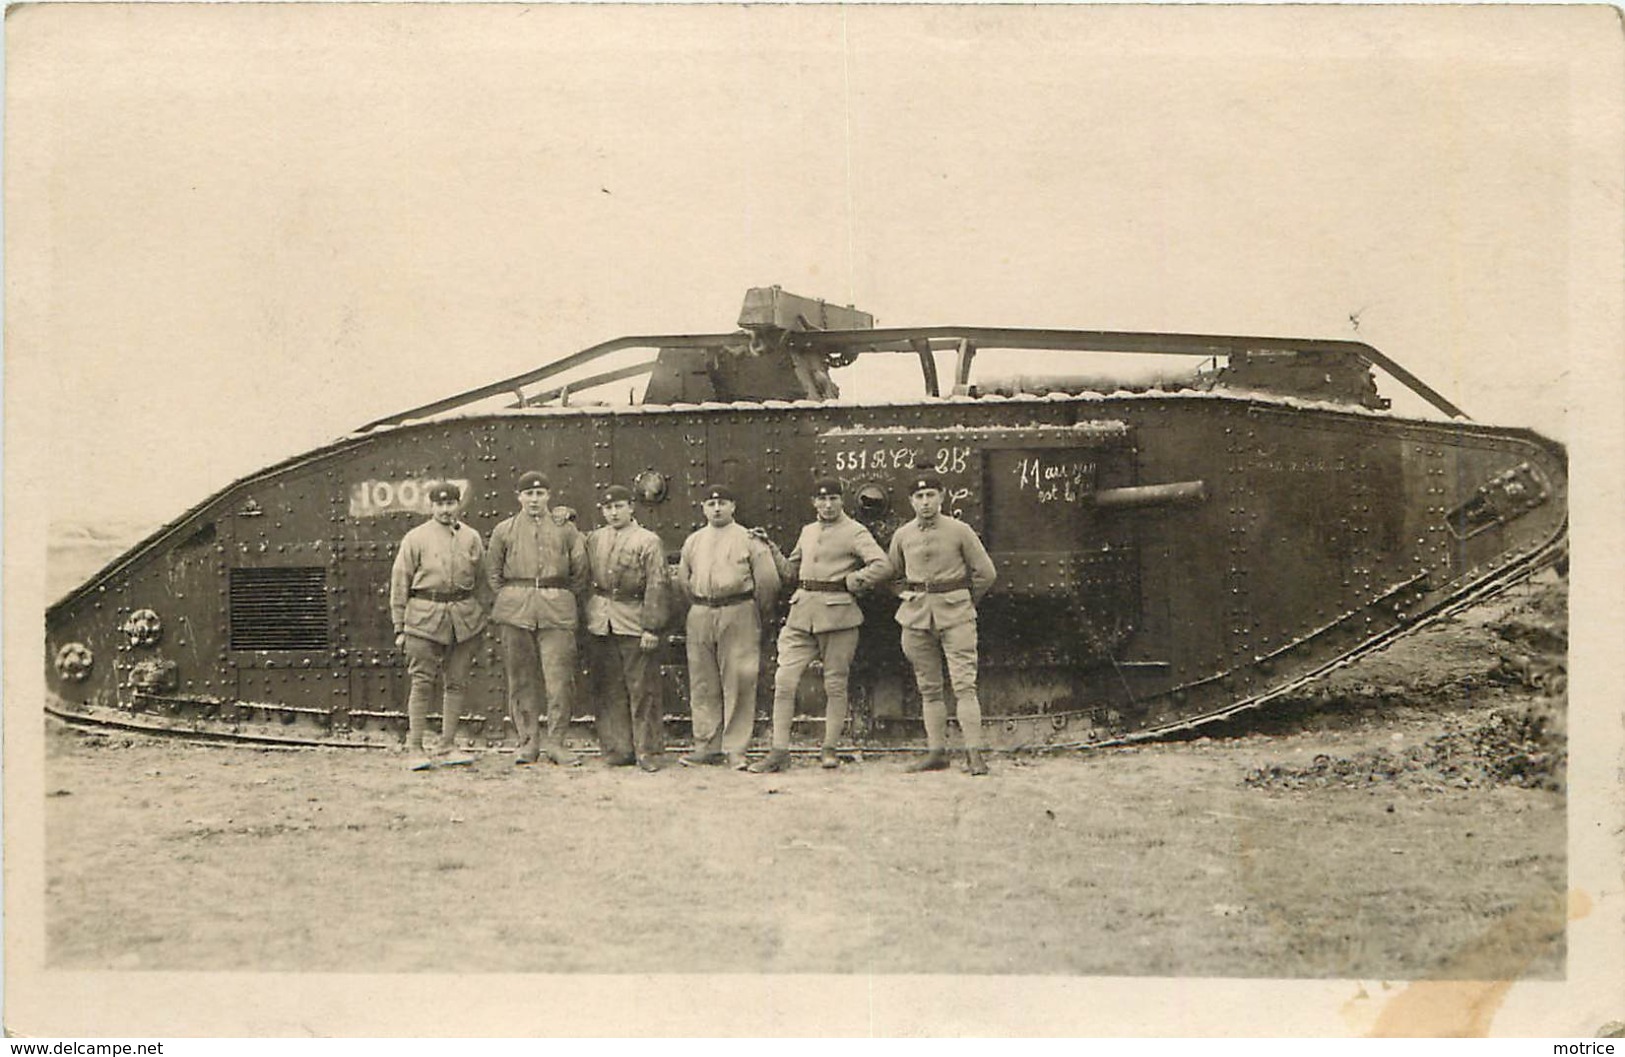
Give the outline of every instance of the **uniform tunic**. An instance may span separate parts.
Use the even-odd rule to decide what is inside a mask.
[[[981,541],[968,525],[941,513],[928,523],[918,518],[898,528],[888,550],[902,601],[895,617],[901,626],[901,645],[914,670],[921,697],[928,748],[938,751],[946,747],[946,707],[943,690],[943,660],[954,690],[959,723],[968,749],[984,746],[977,688],[977,640],[975,603],[983,597],[996,579],[996,570]],[[932,592],[928,586],[964,583],[949,590]]]
[[[586,545],[592,590],[586,601],[587,644],[592,696],[597,708],[597,732],[603,753],[612,757],[657,755],[664,750],[659,659],[658,650],[643,650],[639,641],[644,632],[656,632],[666,623],[668,587],[663,544],[658,535],[633,522],[623,528],[602,527],[587,535]]]
[[[491,619],[498,625],[502,641],[510,711],[523,745],[533,740],[530,726],[541,713],[545,698],[547,738],[556,745],[562,740],[572,712],[577,658],[575,632],[579,622],[577,596],[587,588],[588,570],[583,537],[573,525],[557,525],[547,512],[534,518],[522,512],[496,525],[486,555],[486,580],[496,596]]]
[[[757,614],[764,619],[770,614],[778,596],[780,581],[769,548],[735,522],[719,528],[708,525],[697,530],[685,540],[678,569],[677,583],[689,599],[720,599],[744,593],[753,595]]]
[[[588,585],[588,568],[582,536],[573,525],[557,525],[546,512],[534,519],[522,512],[498,524],[492,533],[486,564],[487,579],[496,599],[491,616],[493,622],[531,630],[576,628],[578,622],[576,598]],[[553,581],[555,586],[535,587],[536,580]]]
[[[586,603],[587,630],[595,635],[639,636],[645,630],[658,630],[666,622],[668,589],[663,544],[658,535],[634,521],[620,531],[606,525],[587,535],[586,544],[591,590]]]
[[[833,521],[816,520],[803,528],[787,562],[790,580],[846,584],[849,590],[816,590],[801,586],[793,595],[789,615],[778,637],[778,666],[775,674],[772,745],[781,749],[789,746],[796,690],[805,670],[814,659],[822,659],[826,707],[824,745],[834,746],[848,714],[848,678],[864,615],[850,589],[863,590],[888,580],[892,566],[868,529],[843,513]]]
[[[705,755],[721,751],[735,757],[744,754],[753,731],[762,621],[771,613],[778,596],[779,578],[770,549],[735,522],[719,528],[706,525],[684,540],[676,585],[693,604],[686,619],[687,651],[695,753]],[[702,604],[705,600],[718,601],[744,595],[731,605],[715,606]]]
[[[899,527],[893,537],[888,555],[904,599],[895,617],[904,628],[926,629],[952,627],[976,619],[975,605],[995,582],[996,570],[979,537],[967,524],[941,513],[928,524],[917,518]],[[942,584],[964,581],[967,587],[944,592],[911,591],[909,583]]]
[[[488,614],[475,596],[485,549],[477,532],[460,521],[448,527],[431,520],[413,528],[403,537],[391,570],[390,605],[392,624],[397,632],[445,645],[474,638],[487,626]],[[467,591],[470,597],[456,602],[440,602],[424,596],[412,597],[412,591],[441,593]]]
[[[850,589],[864,590],[886,581],[891,576],[891,564],[867,528],[843,513],[833,522],[816,521],[804,527],[788,559],[789,580],[845,581]],[[863,621],[862,611],[851,593],[798,589],[792,597],[786,626],[809,632],[822,632],[858,627]]]

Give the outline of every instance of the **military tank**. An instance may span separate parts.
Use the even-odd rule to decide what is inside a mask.
[[[971,327],[876,328],[870,314],[769,288],[748,290],[736,331],[615,338],[534,370],[363,425],[346,437],[238,480],[156,531],[47,610],[47,711],[69,722],[247,742],[378,748],[398,744],[406,727],[404,658],[393,646],[386,590],[398,539],[426,515],[429,483],[450,479],[465,495],[464,519],[484,534],[515,509],[513,482],[526,469],[547,472],[558,501],[590,528],[596,493],[613,482],[632,488],[638,521],[660,535],[672,557],[701,519],[696,496],[707,481],[728,481],[739,494],[738,519],[786,547],[809,516],[808,484],[822,474],[843,480],[849,509],[884,545],[911,513],[903,480],[925,466],[944,478],[947,510],[981,534],[1000,573],[980,612],[981,694],[990,743],[1002,749],[1085,747],[1167,735],[1257,707],[1567,557],[1566,451],[1535,432],[1471,424],[1457,407],[1366,343],[1336,340]],[[923,738],[917,694],[891,618],[896,601],[882,592],[862,599],[867,620],[853,672],[849,748],[880,749],[917,745]],[[1119,363],[1191,363],[1189,371],[971,379],[978,354],[992,350],[1102,355]],[[494,635],[476,660],[462,726],[468,748],[497,748],[514,742]],[[918,361],[920,396],[860,401],[842,395],[831,371],[883,356]],[[668,728],[679,740],[688,732],[680,615],[666,630],[662,655]],[[1449,419],[1396,416],[1375,384],[1379,367]],[[815,669],[798,691],[798,731],[813,739],[822,730],[823,694]],[[643,378],[642,398],[622,407],[580,403],[580,395]],[[582,702],[573,740],[588,746],[591,702]],[[772,678],[764,673],[759,707],[765,716]]]

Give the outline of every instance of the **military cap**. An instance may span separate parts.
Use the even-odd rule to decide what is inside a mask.
[[[516,487],[516,493],[534,489],[543,489],[550,490],[550,484],[546,476],[538,472],[532,471],[524,474],[519,478]]]
[[[434,484],[429,488],[428,495],[431,503],[448,502],[456,502],[461,500],[460,490],[456,485],[449,482],[439,482]]]
[[[944,490],[943,482],[939,476],[931,472],[915,474],[909,481],[908,490],[910,495],[926,489],[932,489],[940,492]]]
[[[820,477],[813,482],[812,495],[816,497],[829,496],[841,496],[845,493],[842,483],[834,477]]]
[[[633,502],[633,495],[629,488],[619,485],[611,485],[604,489],[600,498],[600,505],[608,505],[618,502]]]
[[[713,499],[724,500],[732,502],[736,501],[736,497],[732,489],[726,485],[720,484],[712,484],[705,487],[702,491],[700,498],[702,502]]]

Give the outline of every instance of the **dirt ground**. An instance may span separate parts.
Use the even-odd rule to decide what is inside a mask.
[[[874,756],[827,773],[806,759],[784,775],[756,776],[715,769],[513,768],[506,754],[485,755],[471,767],[410,774],[397,754],[348,750],[272,751],[90,733],[53,724],[46,730],[48,964],[73,969],[680,973],[977,973],[1480,979],[1563,977],[1567,879],[1561,672],[1566,585],[1550,578],[1432,628],[1328,679],[1308,694],[1191,739],[1061,756],[995,756],[989,779],[953,772],[905,776],[900,757]]]

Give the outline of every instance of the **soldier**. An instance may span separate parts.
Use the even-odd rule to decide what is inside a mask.
[[[824,768],[838,768],[837,742],[848,713],[848,676],[864,616],[854,596],[890,579],[891,565],[867,528],[844,514],[842,482],[830,477],[815,481],[812,492],[816,520],[804,527],[788,559],[787,581],[800,581],[791,600],[790,613],[778,637],[778,665],[775,677],[771,753],[749,769],[754,773],[782,772],[789,764],[789,743],[797,687],[808,664],[821,658],[827,706],[820,762]]]
[[[684,540],[676,583],[691,605],[686,622],[687,654],[694,741],[693,751],[678,760],[686,766],[717,764],[725,760],[736,770],[747,769],[746,750],[753,731],[761,629],[776,604],[780,580],[769,546],[734,522],[735,496],[726,485],[709,485],[702,493],[702,506],[707,523]]]
[[[519,478],[516,489],[521,512],[495,526],[487,553],[486,578],[495,597],[491,620],[498,625],[503,651],[510,713],[520,741],[515,764],[534,764],[542,753],[556,765],[575,766],[580,760],[562,743],[573,706],[579,595],[587,588],[588,572],[585,549],[580,532],[564,517],[549,511],[550,485],[545,475],[530,471]],[[543,699],[546,703],[545,738],[539,726]]]
[[[616,484],[602,493],[600,510],[606,524],[585,538],[592,587],[586,603],[588,661],[597,709],[597,733],[606,764],[613,766],[637,765],[646,772],[658,772],[664,748],[659,660],[659,631],[667,617],[665,553],[659,536],[634,521],[631,491]]]
[[[455,741],[470,668],[489,615],[477,591],[484,548],[478,532],[458,520],[462,498],[456,484],[436,483],[429,490],[431,519],[410,530],[402,539],[390,575],[390,606],[395,646],[405,651],[409,676],[407,751],[413,754],[411,770],[473,763],[472,757],[455,752]],[[444,681],[440,742],[433,746],[425,746],[430,702],[438,677]]]
[[[924,472],[910,481],[910,500],[917,517],[897,529],[887,554],[898,580],[899,608],[895,617],[901,626],[901,648],[913,667],[921,696],[929,753],[904,769],[909,772],[946,770],[946,707],[943,695],[943,661],[945,657],[956,699],[958,720],[965,740],[969,773],[987,775],[980,708],[976,690],[977,668],[976,605],[995,581],[996,570],[982,542],[968,525],[941,512],[943,486],[939,476]]]

